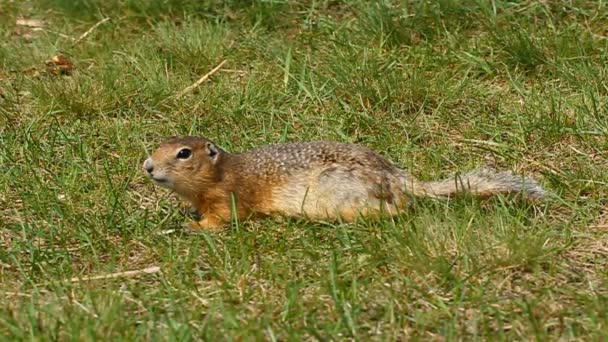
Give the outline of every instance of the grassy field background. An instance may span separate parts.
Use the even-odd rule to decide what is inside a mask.
[[[0,335],[9,340],[124,339],[186,340],[190,338],[263,340],[340,339],[605,339],[608,334],[608,161],[608,5],[601,1],[336,1],[54,0],[20,1],[0,0]],[[557,196],[553,201],[531,205],[502,198],[486,201],[465,198],[444,202],[421,199],[410,212],[395,219],[345,225],[288,220],[234,223],[230,229],[218,234],[185,235],[178,230],[187,219],[179,202],[144,178],[140,164],[165,136],[203,134],[235,153],[268,143],[320,139],[362,143],[380,152],[424,181],[487,166],[533,176]],[[227,64],[200,87],[181,97],[174,96],[224,60]],[[160,266],[160,272],[100,279],[87,278]],[[65,76],[50,59],[60,54],[72,63]]]

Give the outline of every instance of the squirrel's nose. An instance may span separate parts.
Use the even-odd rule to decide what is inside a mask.
[[[143,166],[144,170],[151,174],[152,173],[154,169],[153,162],[151,159],[152,158],[149,158],[145,160]]]

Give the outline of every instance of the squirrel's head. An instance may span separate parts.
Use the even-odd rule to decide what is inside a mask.
[[[143,164],[143,171],[158,185],[173,190],[182,195],[188,196],[189,193],[203,189],[216,179],[218,164],[224,156],[226,152],[220,148],[211,141],[202,137],[173,137],[161,144]]]

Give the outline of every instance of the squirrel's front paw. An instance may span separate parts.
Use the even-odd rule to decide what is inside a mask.
[[[224,228],[221,221],[217,220],[211,220],[208,218],[204,218],[203,220],[190,222],[186,224],[186,230],[190,232],[200,232],[204,230],[209,231],[220,231]]]

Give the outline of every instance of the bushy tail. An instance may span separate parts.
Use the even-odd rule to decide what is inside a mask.
[[[430,182],[411,182],[411,184],[406,184],[406,191],[416,196],[423,197],[444,198],[456,195],[462,193],[469,193],[481,197],[489,197],[496,194],[520,194],[527,198],[537,199],[545,197],[547,193],[535,180],[515,175],[510,172],[496,172],[485,169],[480,169],[461,175],[456,175],[453,177],[438,181]]]

